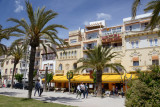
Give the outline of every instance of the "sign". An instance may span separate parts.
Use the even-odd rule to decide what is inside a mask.
[[[106,25],[105,20],[100,20],[102,21],[96,21],[88,23],[91,25],[101,25],[105,26]]]
[[[102,37],[103,42],[109,42],[121,40],[121,38],[119,34],[111,34],[113,35],[109,35]]]
[[[93,88],[93,84],[89,84],[89,88]]]

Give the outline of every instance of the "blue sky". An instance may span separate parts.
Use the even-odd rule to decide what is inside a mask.
[[[69,31],[75,30],[79,28],[80,27],[83,29],[88,22],[93,21],[102,20],[106,20],[106,22],[107,26],[111,26],[123,24],[122,19],[131,16],[131,6],[133,2],[133,0],[30,0],[34,8],[46,6],[46,9],[51,9],[60,14],[53,20],[48,23],[52,23],[61,24],[68,28],[68,30],[58,29],[59,31],[58,36],[62,38],[68,38],[68,35]],[[19,19],[23,18],[27,19],[27,16],[25,8],[25,0],[0,0],[0,15],[1,13],[0,20],[0,24],[5,28],[9,27],[13,25],[13,23],[5,21],[11,17]],[[138,10],[137,14],[142,14],[143,12],[144,14],[143,9],[145,5],[149,0],[142,0],[141,6],[138,9]],[[7,44],[5,45],[9,46],[13,40],[15,40],[15,37],[11,37],[11,39],[7,41],[8,40],[2,40],[2,43]]]

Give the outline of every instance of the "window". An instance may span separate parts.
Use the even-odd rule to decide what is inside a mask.
[[[119,66],[116,66],[116,68],[120,73],[122,70],[123,69]]]
[[[12,67],[10,70],[10,74],[12,74]]]
[[[104,70],[104,72],[109,72],[109,68],[107,67],[105,67]]]
[[[48,64],[44,64],[43,69],[46,69],[47,65]]]
[[[14,60],[11,60],[11,64],[15,63],[14,62]]]
[[[76,69],[77,67],[77,63],[74,63],[73,65],[73,69]]]
[[[60,54],[60,57],[62,57],[62,51]]]
[[[71,38],[70,43],[76,43],[78,41],[76,39],[72,39]]]
[[[25,67],[25,63],[23,63],[23,67]]]
[[[53,69],[53,64],[50,64],[50,69]]]
[[[74,55],[75,57],[77,53],[77,52],[75,50]]]
[[[6,61],[6,65],[8,65],[9,61]]]
[[[93,32],[95,33],[89,33],[86,38],[89,39],[94,39],[98,37],[98,32]]]
[[[148,40],[150,41],[150,46],[152,46],[152,39]]]
[[[62,64],[59,65],[59,70],[62,70]]]
[[[159,60],[152,60],[152,65],[159,65]]]
[[[129,26],[129,30],[132,31],[132,26]]]
[[[37,57],[40,57],[40,52],[37,52]]]
[[[138,48],[138,41],[136,41],[136,48]]]
[[[5,74],[7,74],[7,69],[5,69]]]
[[[134,48],[134,42],[132,40],[131,45],[132,43],[132,48]]]
[[[155,46],[159,45],[157,44],[158,40],[159,39],[154,39],[155,41]]]
[[[133,66],[139,66],[139,61],[133,61]]]

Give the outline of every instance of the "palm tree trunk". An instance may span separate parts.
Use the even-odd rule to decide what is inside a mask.
[[[97,95],[98,97],[102,97],[102,71],[101,70],[97,70],[96,74],[96,78],[97,82],[96,80],[98,88],[97,91]]]
[[[30,58],[29,71],[29,87],[28,94],[28,98],[31,99],[32,92],[33,84],[33,75],[34,67],[35,59],[36,47],[32,46],[31,47],[31,51]]]
[[[18,64],[14,63],[13,72],[12,73],[12,77],[11,88],[13,89],[14,76],[14,74],[16,67],[16,65]]]

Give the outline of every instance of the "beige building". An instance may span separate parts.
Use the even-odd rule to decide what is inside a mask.
[[[109,89],[112,90],[116,85],[120,90],[122,81],[123,80],[127,80],[135,77],[134,73],[137,69],[141,69],[143,71],[148,71],[149,66],[155,64],[159,65],[160,45],[160,40],[157,33],[159,28],[158,27],[153,30],[154,31],[149,30],[145,30],[145,29],[151,18],[151,14],[147,12],[147,14],[138,15],[135,19],[136,20],[131,20],[131,17],[123,19],[123,24],[121,25],[110,27],[106,27],[105,22],[104,20],[100,21],[90,22],[90,24],[86,26],[84,30],[78,30],[69,32],[69,38],[65,41],[69,43],[70,47],[66,48],[65,47],[66,54],[61,50],[57,48],[57,52],[60,57],[56,60],[56,74],[54,81],[56,84],[57,82],[56,87],[65,88],[63,87],[67,88],[69,86],[67,84],[68,82],[66,78],[66,72],[70,70],[74,70],[78,65],[76,65],[76,61],[80,58],[84,57],[88,57],[84,54],[84,51],[87,51],[87,47],[91,49],[100,44],[101,44],[105,47],[113,47],[112,52],[117,52],[118,56],[113,59],[112,59],[111,63],[120,63],[124,66],[126,70],[127,75],[124,72],[121,68],[117,68],[122,75],[117,75],[112,69],[106,68],[104,69],[102,79],[102,85],[105,89]],[[80,71],[78,77],[76,74],[73,78],[71,82],[74,84],[82,82],[82,81],[88,83],[91,88],[93,88],[92,83],[93,85],[93,79],[91,79],[89,73],[90,73],[90,69],[86,69],[88,70]],[[123,74],[125,74],[126,77],[123,77]]]

